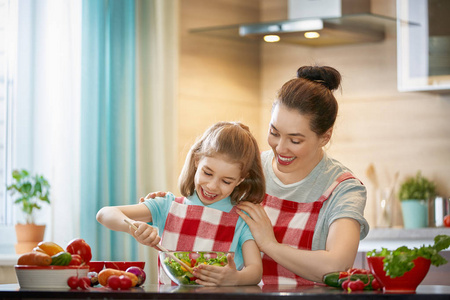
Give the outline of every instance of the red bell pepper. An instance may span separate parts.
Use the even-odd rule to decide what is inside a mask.
[[[82,264],[88,264],[89,262],[92,258],[92,253],[89,244],[82,239],[78,238],[76,238],[69,242],[67,246],[66,251],[72,254],[77,254],[81,257],[82,261]]]

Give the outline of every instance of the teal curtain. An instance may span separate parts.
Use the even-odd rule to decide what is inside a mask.
[[[114,232],[100,225],[96,220],[96,213],[102,206],[137,203],[136,190],[136,121],[135,111],[136,103],[135,80],[135,1],[113,0],[84,0],[82,4],[82,53],[81,82],[81,124],[80,142],[81,146],[80,187],[80,237],[86,240],[91,246],[94,260],[137,260],[137,243],[130,235],[120,232]]]

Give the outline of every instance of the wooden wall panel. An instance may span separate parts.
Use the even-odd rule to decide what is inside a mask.
[[[210,1],[196,0],[182,0],[180,4],[180,44],[178,122],[178,174],[181,169],[188,150],[197,136],[202,134],[204,130],[215,122],[224,120],[233,121],[241,121],[257,132],[259,127],[260,85],[260,48],[258,44],[221,38],[192,34],[189,30],[194,28],[211,26],[228,25],[243,22],[254,22],[259,20],[259,1],[219,0]]]

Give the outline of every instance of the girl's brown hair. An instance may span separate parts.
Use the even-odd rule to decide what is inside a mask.
[[[218,122],[205,131],[205,132],[191,148],[187,156],[181,173],[179,179],[179,188],[183,196],[187,197],[193,194],[195,190],[194,178],[196,170],[195,165],[196,161],[205,156],[212,157],[218,154],[223,155],[232,163],[238,163],[241,167],[241,178],[245,179],[234,189],[230,196],[232,204],[236,204],[240,201],[247,201],[255,203],[260,203],[264,199],[265,193],[265,180],[262,167],[259,148],[257,142],[246,125],[238,122]]]
[[[275,103],[274,101],[273,107],[281,103],[290,109],[295,109],[303,115],[307,115],[311,117],[310,125],[310,129],[319,136],[323,135],[329,129],[334,125],[337,116],[338,108],[338,104],[332,92],[340,87],[341,75],[336,69],[326,66],[302,66],[297,71],[297,78],[292,79],[285,83],[279,91]]]

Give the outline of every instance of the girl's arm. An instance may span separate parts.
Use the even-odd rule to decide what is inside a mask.
[[[137,205],[115,206],[107,206],[99,210],[96,217],[97,221],[106,227],[112,230],[126,232],[130,234],[139,242],[145,245],[153,247],[160,241],[160,237],[158,235],[157,229],[147,224],[147,222],[152,222],[152,216],[150,210],[143,204],[135,204]],[[131,227],[131,226],[124,222],[124,219],[126,219],[139,228],[136,230]]]
[[[352,266],[358,249],[360,232],[360,225],[356,220],[348,218],[339,219],[333,222],[330,227],[325,250],[318,250],[314,251],[297,249],[285,244],[279,244],[275,238],[270,220],[267,215],[262,206],[253,204],[246,202],[241,202],[238,207],[249,214],[247,215],[241,212],[239,214],[249,226],[257,244],[262,252],[268,255],[278,263],[294,273],[306,279],[317,282],[321,282],[324,275],[331,272],[342,271],[346,270]]]
[[[242,270],[238,271],[231,255],[228,256],[228,263],[225,267],[220,267],[208,265],[200,265],[196,268],[194,268],[194,275],[198,278],[195,282],[207,286],[224,286],[247,285],[256,285],[261,281],[262,273],[262,264],[260,252],[254,240],[247,240],[243,245],[242,250],[245,266]]]

